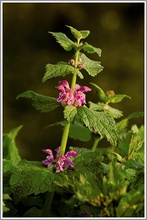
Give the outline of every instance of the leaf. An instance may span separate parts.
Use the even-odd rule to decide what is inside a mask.
[[[111,107],[111,106],[108,105],[103,103],[97,103],[89,102],[90,109],[97,111],[97,110],[102,111],[102,110],[107,114],[108,114],[114,118],[119,118],[123,116],[122,111],[119,110]]]
[[[58,32],[47,32],[53,35],[56,39],[59,44],[64,48],[64,50],[68,51],[72,50],[72,49],[74,46],[75,45],[74,42],[69,39],[64,33]]]
[[[107,99],[107,97],[105,93],[99,86],[94,83],[90,82],[90,84],[92,84],[95,88],[96,86],[97,92],[97,93],[100,99],[105,102]]]
[[[124,98],[128,98],[131,99],[131,97],[127,95],[123,94],[118,94],[111,96],[107,98],[107,103],[117,103],[121,102]]]
[[[103,70],[103,67],[102,67],[100,62],[98,61],[94,61],[85,56],[83,53],[80,53],[80,57],[82,60],[83,66],[84,66],[83,68],[87,71],[90,76],[94,77]]]
[[[144,112],[135,112],[131,114],[126,118],[128,119],[140,117],[143,117],[144,116]]]
[[[91,140],[91,133],[89,129],[76,122],[73,122],[75,123],[70,125],[69,137],[74,139],[77,140],[84,141],[86,142]]]
[[[101,52],[103,51],[99,48],[94,47],[86,42],[85,42],[82,48],[82,50],[83,48],[85,52],[90,53],[97,53],[100,58],[101,56]]]
[[[66,106],[64,109],[64,117],[68,122],[72,122],[73,121],[75,116],[77,113],[77,108],[74,106]]]
[[[116,132],[115,123],[114,119],[110,116],[102,112],[97,112],[90,109],[85,106],[83,106],[77,109],[77,114],[82,123],[84,123],[86,127],[87,127],[91,130],[89,131],[100,134],[100,136],[105,137],[106,137],[109,142],[113,145],[116,146],[117,142],[117,136]]]
[[[11,176],[10,183],[10,184],[12,191],[15,195],[16,202],[20,202],[18,201],[22,198],[20,197],[25,197],[32,194],[37,195],[40,193],[43,193],[47,191],[52,191],[52,185],[54,178],[54,177],[53,173],[46,168],[40,163],[42,162],[32,161],[22,160],[15,168]]]
[[[21,159],[20,154],[19,156],[18,148],[16,146],[15,139],[18,133],[23,126],[22,125],[20,126],[15,128],[6,135],[4,139],[3,146],[3,154],[5,159],[10,160],[11,160],[14,165],[16,165]]]
[[[66,25],[69,29],[70,27],[71,32],[76,39],[81,39],[82,38],[82,34],[80,33],[81,32],[76,29],[70,26]]]
[[[46,82],[45,81],[54,77],[62,76],[62,77],[67,75],[68,74],[77,72],[76,73],[82,80],[83,76],[82,74],[77,68],[76,70],[73,66],[69,65],[65,62],[59,62],[56,64],[47,64],[46,67],[46,71],[42,80],[42,82]]]
[[[29,90],[25,92],[24,92],[17,96],[17,100],[19,98],[29,98],[33,100],[33,103],[32,104],[36,109],[41,111],[42,112],[49,112],[53,110],[59,106],[58,101],[57,103],[57,98],[46,96],[36,93],[30,90]]]
[[[84,39],[90,34],[90,31],[88,30],[81,30],[80,32],[82,36],[83,40]]]
[[[66,25],[69,29],[70,27],[71,32],[76,39],[85,39],[90,33],[90,31],[88,30],[83,30],[79,31],[76,29],[70,26]]]

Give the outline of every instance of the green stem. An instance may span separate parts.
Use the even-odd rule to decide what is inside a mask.
[[[68,138],[70,126],[70,124],[71,123],[67,122],[64,128],[61,142],[60,151],[59,155],[61,156],[64,155],[66,148]]]
[[[100,138],[95,138],[95,140],[92,148],[92,152],[95,152],[97,148],[97,146],[99,142],[103,137],[98,137]]]
[[[61,156],[65,154],[66,147],[69,133],[70,125],[70,123],[68,122],[66,122],[63,132],[61,143],[60,147],[60,151],[59,155]],[[77,75],[76,72],[73,74],[71,85],[72,90],[76,89],[75,88]],[[78,63],[79,51],[78,49],[75,54],[75,68],[77,68]]]

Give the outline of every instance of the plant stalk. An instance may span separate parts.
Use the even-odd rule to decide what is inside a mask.
[[[65,154],[66,147],[69,133],[70,126],[70,122],[67,121],[64,128],[62,138],[60,147],[60,151],[59,155],[61,156]],[[75,71],[72,78],[71,87],[71,89],[74,90],[75,88],[77,75]],[[75,68],[77,68],[78,62],[79,50],[77,50],[75,54]]]
[[[51,216],[50,209],[51,211],[51,206],[54,195],[54,192],[47,192],[46,195],[45,203],[44,204],[42,213],[42,217],[50,217]]]
[[[92,152],[95,152],[97,148],[99,141],[104,137],[98,137],[100,138],[95,138],[94,144],[93,144],[92,148]]]

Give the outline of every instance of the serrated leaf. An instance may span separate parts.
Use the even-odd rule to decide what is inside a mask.
[[[107,99],[107,97],[105,93],[99,86],[94,83],[90,82],[90,84],[92,84],[95,88],[96,86],[97,92],[97,93],[100,99],[105,102]]]
[[[88,127],[92,132],[100,134],[100,136],[105,137],[106,137],[109,142],[113,145],[116,146],[117,142],[117,136],[116,132],[115,123],[114,119],[110,116],[102,112],[97,112],[90,109],[85,106],[83,106],[77,109],[77,114],[82,123],[84,123],[86,127]]]
[[[72,122],[74,118],[77,113],[77,108],[74,106],[66,106],[64,109],[64,117],[68,122]]]
[[[54,178],[54,174],[42,165],[41,162],[33,161],[22,160],[15,168],[12,175],[11,174],[10,184],[12,191],[15,195],[16,202],[20,202],[18,201],[22,198],[20,197],[25,197],[32,194],[37,195],[40,193],[43,193],[47,191],[52,191],[52,185]]]
[[[83,66],[84,66],[83,68],[87,71],[90,76],[94,77],[103,70],[103,66],[100,65],[102,64],[98,61],[95,61],[90,59],[87,57],[82,53],[80,53],[80,57],[82,60]]]
[[[3,144],[3,155],[5,159],[10,160],[11,160],[14,165],[16,165],[21,159],[21,158],[19,154],[18,149],[16,146],[15,139],[18,133],[23,126],[22,125],[18,127],[13,129],[14,130],[12,130],[5,136]]]
[[[57,98],[46,96],[36,93],[33,91],[29,90],[25,92],[24,92],[17,96],[17,100],[19,98],[27,98],[32,99],[33,103],[32,104],[36,109],[41,111],[42,112],[49,112],[53,110],[59,106],[58,101],[57,103]]]
[[[101,56],[102,50],[99,48],[94,47],[86,42],[85,42],[82,48],[83,50],[84,48],[84,51],[91,54],[92,53],[97,53],[100,58]]]
[[[110,97],[107,98],[107,103],[117,103],[121,102],[124,98],[128,98],[131,99],[131,97],[127,95],[123,94],[117,94],[115,95],[114,95]]]
[[[42,80],[42,82],[46,82],[45,81],[54,77],[63,76],[67,76],[65,75],[69,74],[74,71],[75,68],[71,66],[64,62],[60,63],[62,62],[60,62],[56,64],[47,64],[46,67],[46,71]]]
[[[67,51],[73,50],[72,49],[74,46],[75,45],[74,42],[69,39],[64,33],[58,32],[48,32],[51,34],[55,37],[58,43]]]

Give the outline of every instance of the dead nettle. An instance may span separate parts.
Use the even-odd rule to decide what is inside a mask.
[[[101,58],[101,48],[97,48],[86,42],[85,43],[85,38],[87,38],[91,31],[87,30],[83,30],[79,31],[71,26],[66,26],[70,29],[71,33],[76,40],[77,41],[73,41],[67,37],[64,33],[58,32],[49,32],[63,48],[66,51],[74,51],[73,57],[69,60],[67,62],[61,61],[54,64],[50,64],[50,63],[46,65],[46,71],[42,80],[44,82],[54,77],[58,77],[60,76],[64,77],[69,74],[71,74],[71,82],[69,82],[65,79],[58,81],[59,85],[55,87],[59,92],[59,97],[54,97],[44,96],[36,93],[30,90],[20,94],[17,98],[21,97],[30,98],[33,100],[33,104],[37,110],[41,110],[43,112],[49,112],[60,106],[64,108],[63,113],[64,119],[64,123],[60,123],[64,126],[62,138],[59,147],[55,146],[56,155],[54,156],[51,149],[45,149],[42,151],[48,154],[45,160],[41,163],[49,169],[55,170],[55,172],[67,171],[72,171],[75,166],[72,160],[78,155],[78,151],[74,150],[70,150],[66,153],[67,142],[68,138],[72,132],[70,129],[71,125],[73,126],[76,124],[80,129],[84,127],[88,129],[90,133],[95,134],[95,138],[94,143],[92,147],[92,151],[96,150],[98,143],[101,139],[106,138],[110,142],[113,147],[115,147],[117,143],[117,134],[116,129],[115,122],[114,118],[118,118],[122,116],[122,112],[113,108],[108,105],[110,103],[116,103],[121,101],[124,97],[128,97],[127,95],[119,94],[116,95],[113,91],[109,91],[105,93],[100,87],[93,83],[90,84],[94,86],[102,102],[97,104],[93,103],[89,101],[89,107],[87,106],[86,95],[85,93],[89,92],[93,89],[86,85],[81,85],[77,84],[77,77],[84,80],[83,70],[87,72],[91,77],[94,77],[103,70],[103,65],[102,67],[101,62],[89,59],[83,52],[91,54],[95,53]],[[74,134],[71,135],[73,138]],[[80,131],[79,134],[80,137]]]

